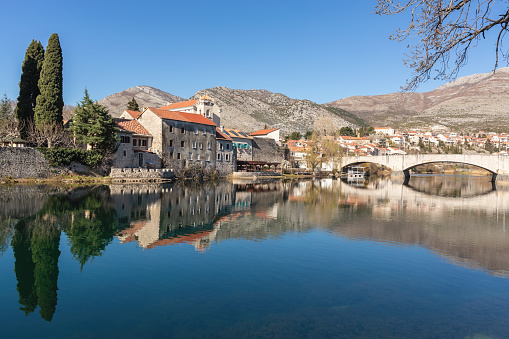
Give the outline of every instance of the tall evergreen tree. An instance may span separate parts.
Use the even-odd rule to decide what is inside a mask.
[[[38,83],[44,58],[44,50],[42,44],[38,41],[32,40],[32,41],[26,51],[25,56],[22,66],[22,72],[19,84],[20,90],[16,106],[14,112],[18,122],[18,127],[21,138],[25,139],[27,136],[27,131],[29,124],[34,120],[34,109],[36,105],[36,101],[37,97],[40,93]]]
[[[55,33],[50,36],[46,50],[38,84],[40,90],[40,94],[37,98],[35,110],[35,121],[37,125],[48,123],[53,123],[62,124],[63,118],[63,73],[63,59],[58,34]]]
[[[108,110],[103,106],[91,100],[87,90],[85,90],[85,96],[77,106],[75,109],[75,113],[71,127],[71,129],[76,139],[76,142],[87,145],[92,149],[96,149],[105,152],[112,151],[117,140],[116,131],[116,127],[113,118],[108,114]]]
[[[127,106],[127,110],[138,111],[139,111],[139,106],[134,97],[133,97],[131,101],[128,102]]]

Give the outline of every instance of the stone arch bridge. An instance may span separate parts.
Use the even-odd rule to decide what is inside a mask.
[[[509,181],[509,156],[478,155],[478,154],[471,155],[461,154],[416,154],[412,155],[393,155],[371,156],[347,156],[341,158],[340,169],[362,163],[373,163],[390,168],[393,172],[393,176],[405,176],[407,179],[410,175],[410,170],[416,166],[433,163],[457,163],[473,165],[486,170],[492,173],[492,181],[500,180]]]

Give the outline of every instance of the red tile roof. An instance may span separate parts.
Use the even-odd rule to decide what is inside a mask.
[[[216,127],[216,139],[223,140],[224,140],[232,141],[233,140],[224,133],[222,133],[220,129]]]
[[[115,122],[118,127],[122,130],[133,132],[133,133],[141,135],[151,135],[137,120],[125,119],[115,119]]]
[[[137,111],[129,110],[125,110],[125,112],[127,112],[133,119],[137,119],[141,114],[141,112]]]
[[[173,120],[188,122],[205,125],[216,126],[212,121],[200,115],[200,114],[171,111],[148,107],[150,108],[146,108],[151,111],[162,119]]]
[[[196,104],[197,100],[188,100],[190,101],[186,101],[174,103],[162,107],[159,109],[167,110],[171,110],[181,108],[188,107],[192,106]]]
[[[254,132],[250,134],[251,136],[266,135],[274,131],[279,130],[277,129],[262,129],[264,130],[259,130]]]

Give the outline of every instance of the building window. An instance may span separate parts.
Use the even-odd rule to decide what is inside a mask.
[[[126,157],[127,155],[127,153],[125,149],[123,152],[123,156]]]
[[[173,141],[171,138],[169,141],[169,147],[173,147]]]
[[[183,126],[181,129],[181,134],[185,134],[185,129]]]
[[[193,153],[190,152],[189,155],[189,160],[192,161],[193,159]]]
[[[133,138],[133,146],[135,146],[136,147],[138,143],[137,142],[138,140]]]
[[[173,159],[173,157],[174,153],[172,152],[169,153],[169,158],[172,159]]]
[[[207,162],[210,162],[210,154],[208,154],[207,157]]]
[[[210,140],[207,144],[207,149],[210,150],[211,148],[211,144]]]
[[[169,132],[172,133],[173,133],[173,125],[169,125]]]
[[[220,143],[220,150],[223,150],[223,143]]]
[[[142,147],[146,147],[147,145],[147,140],[140,140],[141,144]]]
[[[221,161],[221,155],[219,152],[217,155],[217,160],[220,161]]]
[[[197,154],[197,159],[199,162],[200,158],[200,154]]]
[[[199,144],[199,149],[202,150],[203,148],[203,144],[201,141]]]
[[[206,131],[207,130],[203,129],[203,135],[206,135]]]
[[[225,156],[225,160],[228,161],[229,161],[229,154],[226,154]]]
[[[228,150],[231,148],[229,146],[231,145],[228,143],[226,145],[226,149]]]
[[[121,143],[130,143],[130,137],[128,136],[121,136]]]
[[[197,145],[196,141],[193,141],[192,144],[193,149],[196,149]]]
[[[180,161],[181,157],[181,153],[177,153],[177,159],[179,159]]]
[[[199,134],[198,133],[198,129],[196,128],[194,132],[195,135]]]
[[[210,110],[208,109],[207,108],[206,113],[207,117],[210,117]]]
[[[185,141],[181,141],[181,147],[185,147]]]

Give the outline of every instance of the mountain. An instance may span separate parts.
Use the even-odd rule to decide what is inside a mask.
[[[368,96],[357,96],[349,97],[324,104],[325,107],[334,107],[345,110],[368,121],[370,125],[377,126],[387,125],[397,127],[421,127],[437,125],[443,125],[455,130],[475,130],[484,129],[496,131],[509,128],[509,113],[507,109],[509,102],[509,68],[500,68],[495,72],[479,74],[463,77],[439,87],[432,91],[423,93],[393,93],[384,95]]]
[[[365,123],[361,120],[340,109],[322,106],[309,100],[292,99],[280,93],[275,93],[265,90],[247,90],[231,89],[224,87],[216,87],[199,91],[192,97],[196,99],[203,95],[207,95],[215,100],[221,109],[221,124],[229,128],[235,128],[251,132],[259,129],[263,129],[266,125],[270,128],[280,128],[283,136],[297,130],[302,133],[313,129],[313,124],[318,117],[327,117],[337,129],[343,126],[351,126],[356,127]]]
[[[185,101],[185,99],[152,87],[146,86],[136,86],[114,94],[110,95],[107,97],[98,101],[98,103],[108,108],[111,116],[115,117],[119,117],[126,108],[129,101],[134,97],[140,108],[145,107],[159,107],[163,106],[168,102],[172,102]]]
[[[303,133],[309,130],[313,130],[314,121],[319,117],[327,117],[336,129],[345,126],[356,127],[366,125],[363,120],[339,108],[323,106],[308,100],[292,99],[280,93],[275,93],[265,90],[237,90],[224,87],[216,87],[199,91],[191,99],[197,99],[203,95],[207,95],[215,100],[216,104],[221,108],[221,124],[228,128],[240,129],[248,132],[252,132],[267,126],[271,128],[280,128],[282,136],[295,131]],[[109,96],[98,102],[109,109],[112,116],[117,117],[122,113],[128,102],[134,96],[140,107],[161,107],[168,101],[174,102],[187,100],[154,88],[146,86],[137,86]]]

